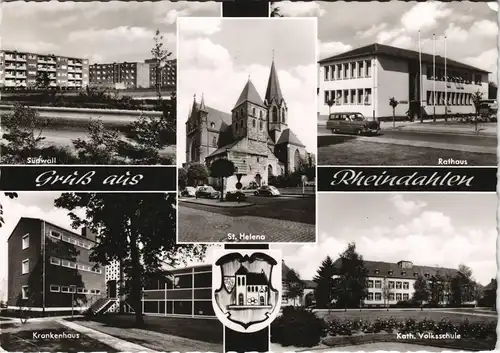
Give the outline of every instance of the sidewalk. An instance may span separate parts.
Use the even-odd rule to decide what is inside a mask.
[[[91,338],[107,345],[115,349],[120,352],[133,352],[137,353],[142,352],[155,352],[151,350],[139,345],[108,335],[93,329],[71,322],[63,320],[57,320],[56,322],[73,330],[81,333]]]
[[[497,123],[482,123],[478,124],[478,131],[476,132],[473,124],[446,124],[443,122],[436,122],[436,124],[429,122],[422,123],[418,122],[402,122],[396,125],[394,129],[391,122],[386,122],[381,124],[382,131],[385,130],[399,130],[404,131],[427,132],[437,133],[482,136],[486,136],[497,137]]]
[[[242,202],[226,201],[221,202],[221,201],[217,199],[185,198],[179,198],[178,201],[181,202],[205,205],[216,207],[229,208],[236,208],[249,207],[254,205],[255,204],[249,202],[243,201]]]

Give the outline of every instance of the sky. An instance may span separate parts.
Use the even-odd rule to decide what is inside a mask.
[[[143,61],[151,57],[151,50],[156,29],[159,29],[164,38],[164,46],[173,53],[171,58],[176,58],[176,17],[181,16],[221,16],[221,5],[213,2],[170,2],[166,1],[152,2],[119,1],[101,2],[96,1],[82,2],[65,1],[35,2],[13,1],[15,2],[1,2],[2,18],[0,22],[1,48],[35,53],[88,58],[91,63],[102,62],[100,63],[126,61],[130,62]]]
[[[483,285],[487,285],[497,275],[497,195],[493,193],[487,194],[473,194],[413,193],[409,194],[363,193],[323,193],[318,195],[318,243],[309,245],[275,245],[270,248],[281,248],[286,265],[296,270],[303,279],[313,279],[320,264],[329,255],[334,261],[347,247],[348,243],[355,242],[357,250],[366,260],[392,262],[407,260],[417,265],[438,266],[457,269],[460,263],[472,268],[473,277]]]
[[[385,44],[418,51],[418,33],[420,29],[422,51],[432,54],[433,50],[432,34],[436,34],[436,54],[444,57],[444,36],[447,36],[447,54],[449,58],[492,72],[489,80],[497,82],[497,64],[498,4],[492,3],[459,1],[447,2],[405,2],[401,1],[379,2],[341,2],[282,2],[277,5],[284,16],[312,16],[318,18],[319,54],[321,59],[356,48],[375,43]]]
[[[316,21],[310,19],[271,19],[267,18],[251,19],[182,18],[178,22],[179,26],[178,37],[178,121],[178,161],[180,165],[185,161],[185,126],[195,93],[199,102],[203,93],[206,106],[230,113],[235,104],[249,77],[263,100],[264,98],[274,51],[274,59],[282,92],[288,107],[288,126],[298,137],[310,152],[316,152],[316,88],[316,45],[317,32]]]

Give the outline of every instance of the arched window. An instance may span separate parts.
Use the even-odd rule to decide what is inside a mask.
[[[285,123],[285,109],[283,108],[281,112],[281,119],[282,123]]]
[[[256,121],[254,120],[252,120],[253,128],[257,127],[256,126]]]
[[[261,120],[259,123],[260,130],[264,129],[263,128],[263,125]]]
[[[256,116],[256,109],[254,108],[252,108],[252,115],[255,116]]]
[[[212,145],[213,147],[217,147],[217,138],[214,136],[212,140]]]
[[[215,127],[215,123],[213,122],[212,121],[210,125],[212,129],[213,128]]]
[[[259,111],[259,118],[262,119],[263,117],[263,112],[261,111]]]
[[[278,122],[279,120],[277,119],[279,119],[278,115],[278,111],[277,107],[273,107],[272,112],[272,116],[273,114],[272,121],[274,122]]]

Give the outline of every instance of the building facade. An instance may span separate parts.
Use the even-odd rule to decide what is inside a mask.
[[[14,309],[24,306],[28,306],[37,311],[62,311],[89,307],[95,299],[106,293],[105,276],[105,269],[99,267],[89,259],[90,250],[96,243],[95,235],[87,229],[83,227],[81,235],[40,219],[22,217],[9,237],[8,242],[8,307]]]
[[[11,88],[24,88],[28,89],[43,88],[37,80],[41,75],[48,80],[48,87],[57,87],[71,89],[81,89],[89,85],[89,59],[58,56],[50,54],[48,55],[4,50],[0,52],[0,87]]]
[[[404,117],[409,108],[413,115],[420,116],[420,110],[425,119],[434,115],[441,116],[457,113],[476,113],[472,98],[474,93],[478,91],[482,93],[485,100],[488,96],[488,72],[472,66],[439,56],[435,56],[435,71],[433,54],[421,53],[422,69],[420,73],[419,52],[378,44],[373,44],[324,59],[319,61],[319,87],[318,112],[320,116],[336,112],[359,112],[371,119],[392,118],[393,110],[389,103],[390,98],[394,97],[399,103],[395,111],[396,116]]]
[[[176,86],[177,70],[177,63],[176,59],[172,59],[167,61],[165,65],[160,72],[161,77],[159,81],[162,88],[173,88]],[[157,62],[155,58],[145,60],[145,63],[149,65],[150,87],[156,87],[157,83],[157,71],[156,67]]]
[[[90,65],[90,85],[93,87],[119,89],[142,88],[150,88],[150,69],[149,64],[137,62],[123,62],[121,63],[98,63]]]
[[[268,83],[264,101],[249,78],[230,113],[221,112],[206,105],[203,96],[199,104],[194,97],[192,107],[186,125],[186,166],[192,163],[202,163],[208,166],[216,159],[225,158],[232,161],[241,177],[240,181],[244,186],[255,181],[258,185],[267,184],[271,175],[277,176],[293,172],[298,169],[301,162],[307,158],[307,153],[304,145],[288,127],[288,110],[286,101],[282,94],[274,61],[271,66]],[[236,175],[228,178],[226,186],[233,189],[238,180]],[[217,183],[217,179],[210,182]]]

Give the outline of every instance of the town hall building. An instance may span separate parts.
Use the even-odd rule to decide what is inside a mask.
[[[239,97],[230,113],[219,111],[206,105],[203,96],[198,104],[195,96],[186,125],[186,167],[193,163],[203,163],[209,167],[214,160],[224,158],[231,160],[237,169],[236,173],[242,175],[240,182],[245,186],[252,182],[262,185],[267,184],[270,176],[276,176],[291,173],[298,169],[301,162],[307,160],[307,153],[304,145],[288,127],[288,107],[280,87],[277,71],[273,59],[264,100],[263,101],[249,77]],[[238,181],[236,176],[228,177],[226,184],[228,189],[233,188]]]

